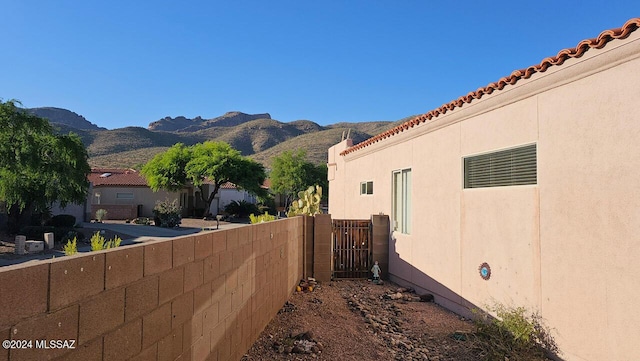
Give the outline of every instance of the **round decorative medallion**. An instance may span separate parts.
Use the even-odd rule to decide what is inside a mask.
[[[485,262],[480,265],[479,270],[480,276],[485,280],[489,280],[491,275],[491,269],[488,263]]]

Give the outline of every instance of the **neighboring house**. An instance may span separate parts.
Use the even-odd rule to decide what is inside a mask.
[[[223,212],[225,207],[230,203],[234,201],[240,202],[245,201],[254,204],[258,202],[256,196],[243,189],[238,188],[234,183],[226,182],[220,186],[219,190],[211,204],[209,211],[212,216],[214,216],[221,212]],[[199,194],[200,190],[196,188],[195,193],[195,216],[201,216],[206,205],[201,199]],[[205,183],[205,190],[209,195],[213,191],[214,185],[210,183]]]
[[[333,218],[366,218],[379,213],[390,214],[391,224],[389,271],[391,280],[433,293],[438,304],[467,315],[467,307],[485,307],[495,302],[539,311],[563,352],[563,360],[640,360],[640,313],[636,312],[640,293],[640,119],[640,39],[640,18],[635,18],[619,29],[609,30],[526,69],[515,71],[509,76],[354,146],[349,139],[329,148],[329,210]]]
[[[183,217],[192,216],[201,217],[206,204],[201,200],[199,188],[190,186],[186,187],[180,192],[169,192],[161,190],[157,192],[153,192],[148,185],[145,178],[138,171],[131,169],[93,168],[88,178],[92,187],[92,191],[89,197],[89,201],[91,212],[89,219],[94,219],[96,210],[103,208],[108,211],[107,219],[132,219],[138,217],[153,217],[153,209],[157,202],[177,199],[183,210]],[[214,216],[218,214],[218,210],[223,210],[225,206],[233,201],[245,201],[256,204],[256,197],[245,190],[239,189],[233,184],[227,182],[221,186],[210,207],[210,213]],[[213,190],[213,184],[205,182],[204,189],[208,196]]]
[[[95,218],[96,210],[101,209],[107,210],[107,219],[121,220],[126,219],[133,219],[137,217],[153,217],[153,209],[158,201],[177,199],[183,210],[183,216],[188,215],[194,200],[190,198],[191,188],[186,188],[180,192],[169,192],[161,190],[154,193],[148,186],[145,178],[138,171],[131,169],[93,168],[88,177],[89,181],[92,186],[92,191],[89,196],[91,208],[91,219]]]

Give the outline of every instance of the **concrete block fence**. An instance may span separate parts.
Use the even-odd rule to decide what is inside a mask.
[[[245,227],[203,233],[169,240],[148,242],[106,251],[88,253],[29,264],[0,268],[0,340],[12,340],[14,349],[0,348],[0,361],[11,360],[239,360],[286,301],[305,271],[312,269],[304,263],[314,245],[305,245],[305,232],[320,234],[325,238],[328,231],[311,225],[312,217],[297,217]],[[323,219],[321,223],[327,228],[331,225]],[[326,268],[323,263],[322,276],[326,276]],[[325,247],[314,251],[324,254]]]

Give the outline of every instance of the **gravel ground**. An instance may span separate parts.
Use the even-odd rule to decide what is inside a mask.
[[[460,340],[460,336],[475,329],[472,323],[431,302],[422,302],[415,293],[388,282],[383,285],[376,285],[366,280],[341,280],[318,285],[313,291],[295,292],[276,317],[270,322],[247,354],[243,357],[243,361],[262,360],[422,360],[457,361],[478,360],[479,356],[474,354],[473,348],[469,341]]]

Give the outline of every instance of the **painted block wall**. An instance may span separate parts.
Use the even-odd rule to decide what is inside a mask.
[[[88,253],[40,262],[34,265],[12,266],[0,269],[0,339],[31,340],[76,340],[74,350],[55,349],[0,350],[0,360],[176,360],[239,360],[291,294],[302,274],[303,217],[295,217],[261,224],[205,233],[163,241],[154,241],[107,251]]]
[[[391,233],[389,252],[391,279],[435,294],[437,302],[459,313],[468,314],[468,308],[488,306],[495,302],[538,310],[552,328],[565,360],[639,360],[640,315],[634,311],[640,295],[639,273],[640,195],[640,119],[638,109],[640,100],[640,49],[640,35],[636,32],[625,39],[612,41],[602,49],[591,49],[580,58],[568,60],[537,74],[398,134],[343,156],[338,155],[349,145],[344,141],[329,150],[330,163],[336,164],[330,173],[329,212],[336,218],[364,218],[380,212],[391,214],[391,175],[394,170],[412,168],[412,234]],[[533,143],[537,144],[538,181],[536,185],[474,189],[463,189],[463,157]],[[374,181],[374,195],[359,195],[360,181]],[[483,261],[489,263],[492,271],[491,278],[485,282],[477,271]]]

